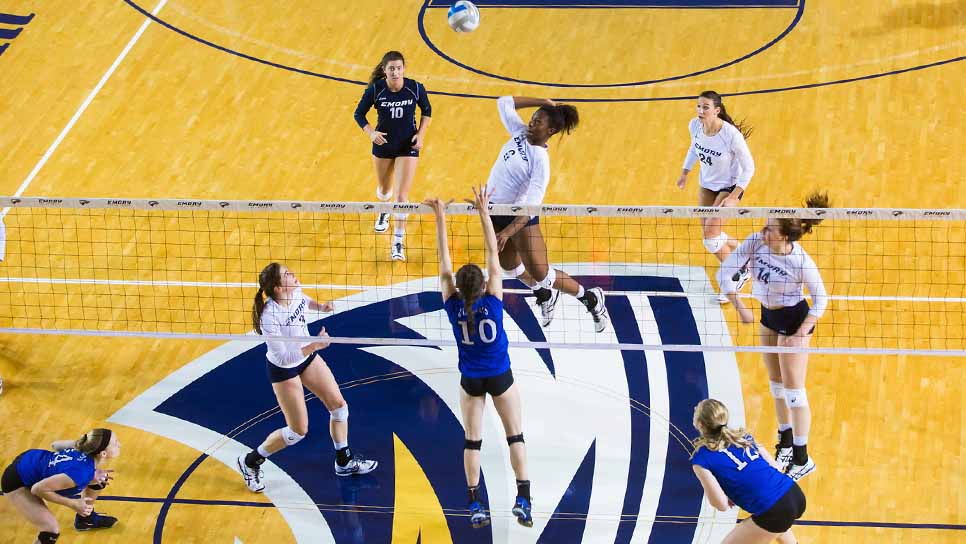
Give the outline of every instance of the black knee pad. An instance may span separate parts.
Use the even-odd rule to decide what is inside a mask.
[[[524,443],[524,437],[522,433],[517,435],[509,436],[507,437],[507,441],[508,445],[511,445],[515,443]]]
[[[41,544],[55,544],[59,538],[59,533],[47,532],[40,532],[37,538]]]
[[[481,448],[482,440],[473,441],[465,439],[464,445],[464,449],[475,450],[479,451]]]

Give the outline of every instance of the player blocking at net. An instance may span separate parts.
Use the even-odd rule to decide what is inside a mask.
[[[330,413],[329,431],[336,453],[334,469],[337,476],[365,475],[375,469],[379,463],[353,454],[348,445],[348,422],[349,408],[329,367],[317,351],[328,347],[326,329],[322,328],[316,337],[310,336],[305,315],[308,310],[329,312],[333,310],[331,303],[319,303],[303,293],[298,279],[292,271],[278,263],[271,263],[259,273],[259,288],[255,296],[252,314],[254,329],[259,334],[271,337],[305,337],[307,342],[299,343],[267,340],[267,352],[266,371],[286,423],[285,427],[275,430],[255,449],[237,458],[237,466],[251,492],[263,492],[265,487],[261,466],[269,456],[304,439],[308,432],[309,421],[303,386],[313,393],[323,404]]]
[[[718,279],[723,292],[732,302],[743,323],[753,323],[754,315],[736,295],[739,271],[747,266],[753,281],[752,295],[761,303],[759,335],[761,345],[800,348],[807,348],[816,324],[827,308],[828,298],[818,267],[797,241],[810,232],[821,219],[769,218],[761,231],[751,235],[723,262]],[[789,476],[796,481],[814,471],[817,466],[806,450],[811,424],[811,414],[805,388],[808,354],[804,352],[783,353],[762,353],[770,383],[770,389],[775,402],[779,442],[776,448],[776,459]],[[828,194],[814,192],[807,197],[806,206],[810,208],[828,208]],[[803,287],[807,287],[813,302],[811,309],[805,298]]]
[[[492,204],[541,205],[550,179],[550,167],[547,143],[552,136],[561,132],[570,133],[579,123],[578,111],[573,105],[557,104],[549,99],[503,96],[496,101],[501,121],[511,137],[503,146],[491,170],[486,186]],[[542,315],[542,326],[547,327],[552,321],[560,290],[576,297],[592,316],[596,332],[604,332],[609,322],[603,290],[598,287],[587,289],[566,273],[549,265],[547,246],[540,229],[538,216],[493,216],[492,221],[497,233],[500,265],[507,276],[517,278],[533,290]],[[516,110],[529,107],[537,107],[529,122],[525,124]]]
[[[525,443],[523,437],[520,395],[512,374],[508,350],[508,340],[503,323],[504,317],[502,278],[497,251],[496,234],[488,212],[489,194],[482,188],[474,190],[474,203],[478,211],[483,229],[487,275],[476,264],[465,264],[454,274],[448,247],[445,212],[446,205],[436,198],[423,202],[434,210],[440,267],[440,286],[445,309],[457,342],[460,374],[460,404],[465,431],[464,452],[464,468],[467,484],[471,526],[477,529],[490,524],[490,517],[483,507],[479,489],[483,418],[488,393],[503,423],[509,450],[511,464],[516,478],[517,494],[512,511],[519,524],[529,527],[533,525]]]

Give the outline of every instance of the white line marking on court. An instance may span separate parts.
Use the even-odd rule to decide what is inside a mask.
[[[225,282],[154,280],[125,280],[70,278],[42,278],[0,277],[0,283],[101,285],[175,287],[241,288],[254,289],[259,286],[253,282]],[[966,297],[883,296],[837,295],[828,295],[829,300],[854,301],[915,302],[936,303],[966,303]],[[301,288],[320,290],[359,291],[389,286],[335,284],[302,284]],[[605,291],[609,295],[623,296],[634,295],[676,297],[694,296],[701,293],[689,293],[658,291]],[[527,289],[504,289],[505,293],[526,294],[532,293]],[[747,299],[754,298],[749,294],[740,294],[739,297]],[[717,295],[714,291],[706,291],[707,296]]]
[[[26,189],[59,146],[87,108],[136,43],[153,20],[147,18],[123,50],[87,97],[73,116],[22,183],[13,196],[18,197],[22,195]],[[168,0],[161,0],[151,13],[156,16]],[[0,214],[1,219],[9,213],[10,207],[5,207]]]

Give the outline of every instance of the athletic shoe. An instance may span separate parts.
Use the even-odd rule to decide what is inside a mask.
[[[533,521],[531,513],[531,506],[529,501],[522,497],[518,496],[512,510],[513,515],[516,516],[518,523],[529,528],[533,526]]]
[[[336,476],[343,476],[361,475],[369,473],[376,469],[378,465],[378,461],[365,459],[356,453],[353,458],[344,466],[340,466],[336,461],[334,465]]]
[[[247,466],[245,462],[245,455],[243,454],[238,457],[236,461],[239,470],[243,476],[246,484],[249,490],[255,493],[260,493],[264,491],[265,486],[262,480],[263,476],[263,472],[260,467],[252,468]]]
[[[375,232],[380,233],[386,232],[388,230],[390,222],[390,213],[379,213],[374,228]]]
[[[791,463],[793,454],[793,447],[781,447],[779,443],[776,447],[775,459],[778,464],[781,471],[785,472]]]
[[[795,481],[797,481],[816,470],[816,464],[810,456],[804,465],[798,465],[793,462],[789,464],[785,472],[790,477]]]
[[[736,288],[736,293],[741,291],[742,288],[751,280],[751,276],[750,272],[747,267],[743,267],[739,272],[739,277],[737,281]]]
[[[541,310],[542,319],[541,323],[543,327],[547,327],[553,320],[555,310],[560,294],[558,290],[551,288],[551,295],[549,299],[543,302],[538,303]]]
[[[118,519],[114,517],[97,513],[92,511],[90,515],[86,517],[83,517],[75,513],[74,528],[78,531],[86,531],[96,529],[104,529],[113,527],[117,523]]]
[[[472,528],[477,529],[490,525],[490,519],[487,513],[483,509],[481,504],[479,501],[475,501],[469,505],[470,515],[470,521]]]
[[[395,261],[405,261],[406,259],[404,251],[404,244],[400,242],[396,242],[391,245],[391,259]]]
[[[605,303],[605,296],[601,288],[595,287],[588,291],[594,293],[596,300],[596,304],[592,307],[587,307],[593,318],[595,326],[595,331],[598,333],[602,332],[606,329],[609,322],[609,318]]]

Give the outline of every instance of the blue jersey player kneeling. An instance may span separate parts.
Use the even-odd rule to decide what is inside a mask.
[[[479,489],[483,418],[487,393],[491,396],[495,407],[503,423],[508,443],[511,462],[516,478],[517,494],[512,512],[522,526],[532,527],[530,484],[527,474],[526,452],[522,428],[521,403],[518,389],[514,382],[508,354],[508,340],[503,324],[502,277],[494,228],[488,212],[489,194],[482,188],[474,191],[474,202],[482,223],[488,277],[484,279],[482,270],[476,264],[465,264],[454,276],[448,247],[444,204],[438,198],[425,201],[435,213],[440,265],[440,284],[446,312],[457,341],[461,378],[460,403],[465,428],[464,459],[471,524],[476,529],[490,524],[489,514],[484,510]]]
[[[767,543],[777,538],[781,544],[793,544],[797,542],[791,530],[792,524],[804,514],[806,502],[803,492],[791,478],[779,470],[777,463],[764,448],[760,448],[751,435],[740,429],[733,429],[727,426],[729,414],[724,404],[714,399],[705,399],[696,406],[693,425],[701,434],[694,442],[695,450],[692,456],[692,468],[700,481],[710,504],[720,511],[726,511],[735,504],[750,513],[751,517],[738,524],[722,542],[726,544],[749,543]]]

